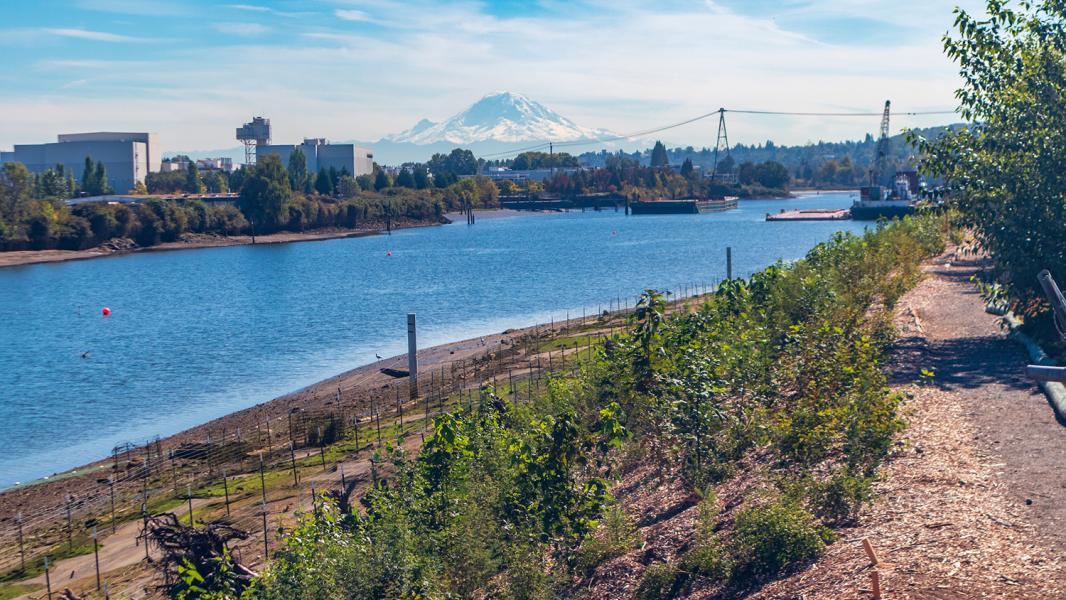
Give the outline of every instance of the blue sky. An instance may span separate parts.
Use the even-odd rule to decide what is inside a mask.
[[[901,110],[952,109],[958,80],[954,66],[942,55],[940,36],[951,26],[954,3],[931,0],[724,0],[645,2],[626,0],[459,1],[391,0],[236,1],[232,3],[191,0],[44,0],[8,3],[0,21],[0,90],[0,147],[51,140],[59,132],[86,130],[146,130],[159,132],[164,150],[201,150],[234,147],[233,130],[256,113],[271,117],[278,142],[308,137],[371,140],[409,127],[422,117],[441,120],[497,89],[521,92],[585,126],[626,133],[688,118],[718,108],[877,111],[887,97]],[[730,125],[731,141],[750,143],[771,138],[780,143],[857,138],[878,127],[870,120],[748,117],[733,115]],[[712,124],[705,122],[670,132],[669,141],[699,146],[713,144]],[[898,118],[895,125],[930,125],[951,118]],[[965,9],[980,11],[980,1],[963,0]]]

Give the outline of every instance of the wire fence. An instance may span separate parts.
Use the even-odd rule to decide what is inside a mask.
[[[217,497],[218,486],[222,486],[226,513],[230,514],[231,498],[261,487],[258,510],[230,516],[234,525],[250,531],[261,530],[264,560],[271,543],[267,521],[290,507],[272,509],[269,488],[279,485],[278,478],[290,478],[299,505],[302,490],[314,492],[314,474],[332,473],[329,484],[347,484],[342,462],[379,448],[383,442],[419,432],[423,436],[432,418],[456,405],[471,406],[485,386],[506,391],[513,399],[530,398],[542,388],[544,375],[569,370],[591,357],[595,347],[624,324],[640,297],[618,297],[592,310],[537,324],[471,355],[419,368],[416,390],[409,390],[407,376],[395,379],[387,385],[370,388],[365,384],[379,372],[369,370],[330,391],[314,409],[291,407],[282,414],[255,419],[252,426],[207,429],[197,441],[184,434],[170,439],[155,437],[141,444],[125,443],[116,446],[108,459],[92,465],[99,477],[90,483],[53,481],[37,485],[54,491],[46,495],[28,487],[3,493],[33,495],[35,505],[22,506],[16,495],[17,513],[0,516],[0,574],[7,572],[6,581],[37,574],[50,562],[91,552],[91,532],[101,536],[113,534],[124,524],[138,522],[144,527],[150,514],[186,509],[192,523],[198,502]],[[687,300],[714,292],[721,280],[683,284],[665,292],[675,311]],[[389,364],[405,364],[403,355]],[[111,569],[105,561],[96,572]]]

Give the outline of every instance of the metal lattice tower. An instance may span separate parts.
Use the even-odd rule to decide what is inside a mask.
[[[884,170],[890,148],[889,132],[890,124],[890,108],[891,104],[890,100],[886,100],[880,128],[880,134],[877,145],[874,163],[870,173],[871,185],[879,185],[883,177]]]
[[[712,176],[712,180],[715,180],[718,176],[719,151],[723,149],[727,157],[729,156],[730,150],[726,125],[725,116],[726,109],[720,108],[718,111],[720,118],[719,117],[718,131],[714,153],[714,164]]]
[[[236,130],[236,138],[244,144],[245,152],[245,165],[251,165],[256,157],[256,147],[262,145],[269,144],[271,139],[271,131],[270,120],[262,117],[254,117],[252,121],[244,125]]]

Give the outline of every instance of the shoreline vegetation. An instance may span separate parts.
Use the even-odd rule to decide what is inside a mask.
[[[268,155],[227,175],[217,172],[200,173],[192,160],[187,170],[150,174],[147,184],[129,192],[140,199],[129,203],[95,202],[67,203],[72,199],[111,194],[105,166],[87,157],[80,184],[62,164],[33,174],[21,163],[5,163],[0,169],[0,255],[19,251],[0,262],[0,266],[108,255],[146,247],[189,247],[227,245],[220,239],[275,235],[276,240],[294,241],[336,230],[358,232],[375,229],[391,229],[391,224],[441,222],[446,212],[499,208],[501,195],[576,197],[589,193],[622,195],[635,199],[738,197],[788,197],[789,172],[782,165],[769,161],[756,165],[741,164],[737,184],[709,181],[696,172],[689,160],[676,172],[666,161],[663,146],[658,143],[651,166],[617,155],[603,168],[579,169],[573,156],[527,152],[503,163],[534,169],[559,166],[560,170],[544,181],[494,181],[480,174],[486,163],[475,158],[469,150],[455,149],[449,155],[437,154],[424,164],[406,165],[393,175],[374,164],[373,172],[355,177],[345,171],[308,173],[304,156],[295,151],[284,166],[276,155]],[[234,203],[214,203],[198,197],[205,193],[218,194],[238,189]],[[161,199],[160,194],[182,194],[178,198]]]
[[[897,398],[887,392],[877,361],[892,336],[886,322],[894,301],[920,277],[918,264],[942,248],[945,219],[931,215],[876,228],[863,235],[840,234],[811,250],[801,262],[771,266],[748,281],[734,280],[703,296],[671,303],[650,289],[632,313],[604,315],[590,329],[559,324],[549,332],[526,329],[427,349],[419,361],[432,371],[436,363],[530,351],[548,367],[554,352],[563,369],[529,369],[524,382],[478,388],[488,374],[476,370],[457,396],[439,397],[441,411],[425,435],[423,448],[406,433],[397,438],[395,418],[384,423],[397,443],[368,440],[374,421],[362,421],[370,447],[370,471],[360,478],[361,503],[341,489],[342,506],[363,506],[352,515],[321,498],[283,519],[292,532],[261,579],[238,578],[224,584],[232,558],[219,556],[194,565],[211,585],[233,585],[259,598],[318,597],[319,584],[351,597],[486,591],[508,594],[530,585],[539,595],[567,588],[633,547],[632,522],[611,500],[612,480],[645,467],[647,482],[682,481],[682,494],[700,505],[701,523],[682,564],[650,564],[639,587],[649,592],[705,586],[736,590],[817,555],[866,500],[880,462],[901,426]],[[403,366],[401,356],[350,372],[164,440],[192,444],[220,426],[252,432],[262,419],[343,400],[335,391],[347,384],[384,386],[386,404],[396,383],[379,369]],[[0,495],[0,511],[46,504],[70,486],[92,482],[113,468],[104,458],[80,475]],[[330,453],[330,461],[357,460],[365,448],[342,431],[322,444],[307,437],[291,459],[303,469]],[[290,449],[271,459],[271,480],[283,488]],[[739,480],[746,483],[728,511],[717,504],[715,487],[724,497]],[[327,582],[306,579],[310,562],[331,567]],[[170,489],[170,475],[148,473],[145,485]],[[430,403],[425,412],[407,417],[428,424]],[[474,521],[487,526],[472,539]],[[233,478],[247,467],[229,464]]]

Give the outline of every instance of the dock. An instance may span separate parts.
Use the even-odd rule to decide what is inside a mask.
[[[766,214],[766,221],[829,221],[848,220],[852,217],[849,209],[806,209],[789,211],[783,210],[776,214]]]

